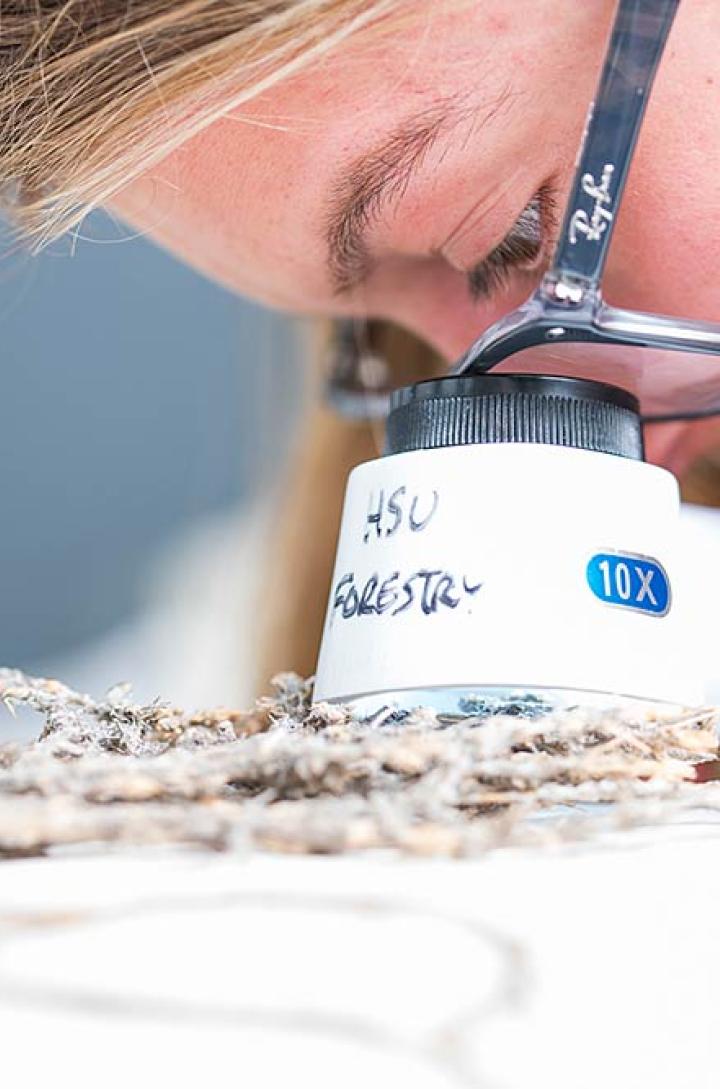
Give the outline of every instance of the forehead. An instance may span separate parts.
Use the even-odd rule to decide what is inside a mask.
[[[396,24],[389,22],[381,34],[361,34],[246,103],[231,110],[165,160],[135,192],[145,206],[144,220],[157,223],[154,233],[210,272],[241,290],[282,306],[305,305],[297,296],[293,279],[303,279],[303,295],[324,294],[326,287],[322,233],[323,204],[340,175],[406,117],[447,98],[465,93],[481,103],[508,93],[520,95],[542,52],[550,31],[533,17],[508,24],[501,15],[507,4],[489,2],[438,14],[435,5],[419,5],[425,17]]]

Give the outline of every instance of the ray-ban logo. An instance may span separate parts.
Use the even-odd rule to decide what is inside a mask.
[[[592,174],[585,174],[582,180],[582,191],[594,201],[594,206],[590,213],[582,209],[575,211],[570,222],[569,235],[570,243],[575,245],[581,235],[594,242],[598,242],[613,220],[614,214],[611,209],[613,199],[610,193],[610,185],[615,168],[613,164],[607,164],[603,170],[600,182],[597,182]]]

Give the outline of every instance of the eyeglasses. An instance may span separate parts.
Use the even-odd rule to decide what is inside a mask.
[[[591,108],[552,266],[527,302],[484,332],[451,372],[470,376],[496,370],[596,379],[614,384],[636,394],[645,422],[694,419],[720,413],[720,325],[618,308],[604,303],[601,287],[614,227],[654,78],[681,0],[620,0],[595,100]],[[360,369],[352,380],[346,366],[344,378],[334,384],[331,400],[341,411],[357,416],[364,393],[357,388]],[[377,415],[384,390],[375,390],[372,414]]]

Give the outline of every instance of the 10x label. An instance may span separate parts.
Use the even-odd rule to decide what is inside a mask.
[[[586,570],[587,582],[594,595],[606,604],[623,607],[657,616],[664,616],[669,612],[671,601],[671,591],[668,576],[661,564],[650,558],[629,553],[625,554],[608,552],[595,554],[589,562]]]

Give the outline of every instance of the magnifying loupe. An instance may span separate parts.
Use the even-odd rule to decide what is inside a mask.
[[[316,698],[348,702],[369,713],[384,706],[409,707],[423,704],[457,715],[512,708],[529,713],[571,703],[617,705],[628,700],[688,706],[702,699],[691,661],[682,571],[677,562],[678,488],[672,474],[643,461],[642,424],[720,413],[720,326],[610,307],[602,299],[601,282],[615,221],[654,77],[680,0],[620,0],[552,267],[527,303],[482,334],[450,376],[395,391],[389,402],[386,455],[355,469],[350,477],[315,689]]]

